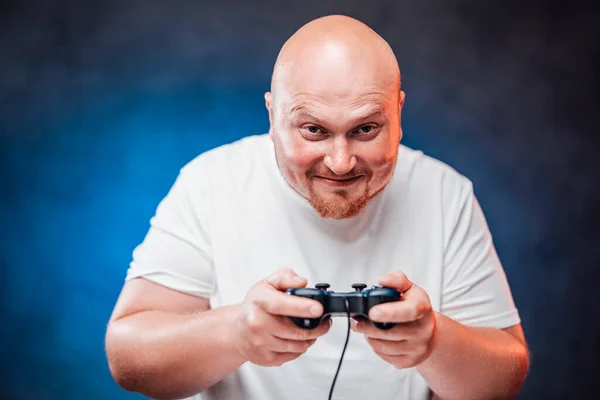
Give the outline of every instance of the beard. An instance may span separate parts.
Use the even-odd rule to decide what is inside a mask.
[[[351,218],[359,214],[366,206],[369,200],[376,196],[383,188],[379,189],[376,193],[369,195],[370,188],[368,183],[372,176],[372,172],[365,168],[357,167],[347,178],[359,175],[364,175],[363,179],[365,179],[364,188],[359,190],[350,191],[346,189],[338,189],[334,190],[328,194],[322,194],[315,190],[315,184],[313,178],[317,175],[326,176],[331,174],[328,168],[323,165],[315,166],[305,173],[305,177],[308,183],[307,185],[308,193],[297,188],[292,185],[284,172],[285,170],[280,163],[278,147],[275,141],[275,157],[276,163],[288,184],[291,188],[303,197],[307,199],[309,203],[322,218],[339,220]]]
[[[327,195],[323,195],[317,192],[314,187],[314,183],[311,179],[309,186],[309,195],[308,200],[311,205],[320,216],[324,218],[339,220],[354,217],[364,208],[370,199],[369,192],[369,188],[368,184],[364,184],[364,189],[358,195],[343,189],[338,189]]]

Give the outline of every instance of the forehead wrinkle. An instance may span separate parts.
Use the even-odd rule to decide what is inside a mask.
[[[306,117],[315,121],[320,124],[325,124],[325,121],[317,116],[311,111],[311,107],[307,107],[307,104],[301,103],[293,107],[288,114],[291,119],[299,119],[303,117]],[[376,116],[381,115],[385,117],[387,112],[387,108],[384,104],[378,103],[373,107],[369,107],[367,112],[356,116],[350,116],[349,119],[354,122],[365,121]],[[350,114],[356,114],[354,113],[347,113]]]
[[[381,110],[383,113],[387,113],[389,99],[384,93],[376,92],[361,94],[358,98],[336,104],[332,102],[321,98],[324,97],[313,93],[300,93],[290,96],[290,101],[281,103],[283,111],[287,108],[287,113],[290,114],[299,110],[305,110],[326,108],[337,109],[346,108],[355,109],[372,108]],[[289,103],[289,108],[285,106]]]

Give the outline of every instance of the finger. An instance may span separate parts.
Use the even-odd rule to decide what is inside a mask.
[[[431,312],[432,308],[428,298],[422,290],[414,285],[410,296],[407,295],[403,301],[391,302],[377,305],[371,308],[369,312],[369,318],[375,322],[384,322],[405,323],[415,321],[420,319]]]
[[[304,329],[297,327],[289,317],[280,317],[278,324],[274,325],[272,333],[275,336],[282,339],[297,340],[312,340],[322,336],[330,330],[332,323],[331,318],[328,318],[320,323],[318,327],[314,329]]]
[[[312,345],[316,342],[316,339],[304,340],[294,340],[284,339],[274,336],[272,336],[266,346],[271,351],[278,353],[298,353],[302,354]]]
[[[253,303],[270,314],[290,317],[313,318],[322,316],[324,311],[322,304],[315,300],[296,296],[292,296],[267,287],[266,289],[261,291],[260,294],[253,299]]]
[[[275,354],[275,361],[272,365],[279,366],[280,366],[285,363],[293,360],[301,356],[303,354],[301,353],[272,353]]]
[[[399,271],[390,271],[379,280],[379,284],[385,287],[395,288],[403,293],[408,291],[412,288],[413,284],[408,278],[405,274]]]
[[[415,360],[414,356],[410,355],[401,355],[393,356],[381,354],[378,354],[379,357],[388,363],[395,366],[395,367],[400,369],[409,368],[413,367],[415,364]]]
[[[386,330],[380,329],[372,325],[372,323],[368,321],[357,321],[352,323],[351,329],[356,332],[364,335],[367,337],[385,340],[397,341],[408,340],[418,336],[422,325],[418,322],[399,324],[390,329]]]
[[[291,288],[296,288],[305,287],[307,283],[306,279],[296,274],[292,269],[288,268],[283,268],[278,270],[267,278],[264,281],[276,289],[280,291],[284,291]]]
[[[369,345],[370,345],[374,352],[380,355],[392,356],[409,355],[413,353],[411,346],[411,342],[406,340],[398,341],[394,341],[371,338],[367,337],[366,339]]]

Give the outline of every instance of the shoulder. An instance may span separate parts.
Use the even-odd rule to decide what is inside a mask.
[[[459,172],[449,164],[427,154],[420,150],[416,150],[404,145],[400,145],[398,156],[398,164],[397,171],[406,185],[421,192],[425,192],[434,195],[439,194],[444,201],[458,196],[460,197],[472,191],[473,187],[472,181],[466,176]]]
[[[270,142],[268,135],[264,134],[243,137],[232,142],[226,143],[201,153],[184,165],[181,169],[182,172],[192,175],[205,175],[212,172],[218,172],[224,168],[230,169],[234,170],[241,167],[246,167],[256,161],[259,160]]]
[[[461,220],[469,220],[473,210],[476,200],[472,181],[447,163],[436,158],[425,154],[421,151],[402,146],[399,152],[399,159],[400,169],[405,177],[404,184],[404,191],[408,193],[408,204],[415,210],[419,210],[419,224],[428,218],[435,224],[436,228],[442,230],[444,248],[448,246],[448,241],[454,229]],[[402,183],[399,188],[402,191]]]
[[[268,152],[272,143],[271,139],[265,134],[248,136],[223,144],[201,153],[181,167],[177,179],[176,185],[180,186],[187,194],[192,202],[203,203],[212,199],[218,201],[224,198],[237,196],[240,192],[244,192],[248,185],[263,185],[268,176]]]

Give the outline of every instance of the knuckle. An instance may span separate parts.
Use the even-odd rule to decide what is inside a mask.
[[[411,320],[415,320],[418,318],[419,314],[419,308],[417,304],[411,304],[408,309],[408,315]]]
[[[249,291],[249,296],[253,304],[261,301],[261,298],[266,289],[268,289],[270,285],[264,282],[257,282],[257,283],[253,285]]]
[[[294,350],[291,352],[296,353],[303,353],[311,346],[305,342],[296,342],[294,346]]]
[[[284,347],[283,351],[286,353],[288,353],[295,352],[296,348],[296,343],[292,340],[287,340]]]
[[[290,268],[288,267],[284,267],[286,268],[281,268],[277,270],[276,275],[283,277],[288,276],[294,275],[294,271]]]
[[[328,321],[324,323],[319,327],[319,336],[323,335],[329,332],[329,331],[331,327],[331,323]]]
[[[383,338],[386,340],[393,340],[395,339],[397,335],[397,331],[396,331],[392,329],[390,330],[383,331]]]
[[[402,271],[396,270],[394,270],[389,273],[389,274],[395,278],[399,280],[403,280],[407,279],[407,276]]]
[[[381,346],[379,342],[376,339],[368,337],[367,340],[367,341],[375,353],[380,353],[380,350]]]
[[[300,340],[304,340],[309,338],[310,332],[310,331],[296,327],[292,330],[294,331],[294,336]]]
[[[262,338],[259,336],[253,336],[250,340],[250,344],[255,347],[257,348],[261,348],[264,346],[264,342]]]
[[[276,314],[281,311],[281,307],[280,303],[271,301],[264,301],[263,304],[262,309],[268,313],[271,314]]]
[[[421,343],[421,344],[417,346],[417,351],[419,355],[421,355],[427,353],[428,349],[428,347],[425,343]]]
[[[250,301],[250,305],[255,308],[261,308],[263,303],[262,297],[258,295],[254,295],[249,299]]]
[[[252,328],[255,323],[255,314],[251,311],[246,313],[243,319],[245,324],[247,327]]]
[[[248,327],[251,333],[257,333],[261,331],[262,329],[262,324],[260,320],[261,319],[256,312],[255,312],[250,311],[246,316],[246,324]]]
[[[276,361],[276,357],[277,358],[275,353],[267,350],[263,356],[264,360],[269,363],[273,363]]]
[[[286,339],[286,345],[283,347],[282,352],[287,353],[294,353],[300,351],[302,347],[302,341],[291,339]]]
[[[431,306],[428,302],[424,301],[420,303],[419,308],[418,306],[419,316],[427,315],[425,314],[429,313],[432,309]]]
[[[260,309],[265,311],[271,314],[275,313],[277,311],[278,303],[270,300],[269,296],[265,294],[258,296],[254,299],[252,304],[256,309]]]
[[[254,337],[258,335],[259,334],[261,330],[258,324],[249,324],[248,326],[250,334]]]

